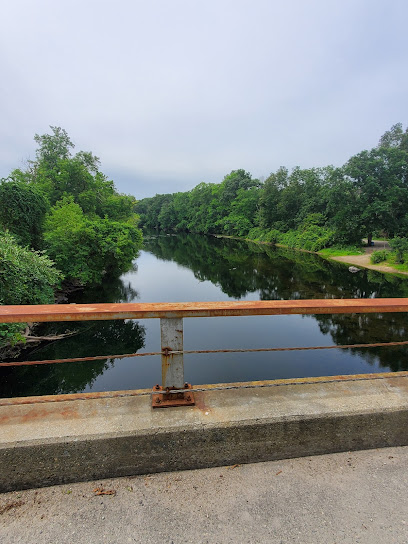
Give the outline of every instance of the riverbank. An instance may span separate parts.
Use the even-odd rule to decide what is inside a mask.
[[[358,267],[366,268],[372,270],[383,273],[388,273],[397,274],[401,275],[408,276],[408,272],[398,270],[390,266],[383,263],[377,264],[372,264],[370,258],[371,253],[367,253],[363,255],[353,255],[341,256],[323,257],[335,261],[340,262]]]
[[[274,247],[274,246],[307,253],[313,253],[318,255],[322,258],[329,260],[331,260],[345,264],[368,269],[381,273],[396,274],[402,276],[408,276],[408,272],[397,269],[387,264],[382,263],[378,264],[373,264],[370,259],[372,252],[379,248],[373,247],[368,247],[364,248],[365,252],[364,254],[356,255],[352,254],[339,256],[329,255],[325,255],[322,251],[315,252],[299,248],[290,248],[281,243],[274,244],[267,242],[245,238],[246,241],[269,246]],[[240,238],[228,236],[216,235],[217,237],[241,239]],[[384,243],[388,245],[387,242]]]
[[[371,256],[374,251],[383,250],[391,251],[391,248],[388,242],[384,240],[375,240],[373,246],[368,246],[364,247],[364,254],[356,255],[350,255],[352,254],[337,256],[332,256],[330,255],[326,256],[319,251],[319,255],[325,258],[359,267],[365,268],[379,272],[397,274],[404,276],[408,276],[408,271],[398,269],[385,262],[374,264],[371,261]]]

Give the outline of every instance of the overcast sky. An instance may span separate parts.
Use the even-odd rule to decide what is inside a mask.
[[[307,167],[343,164],[352,155],[375,146],[383,132],[397,122],[408,123],[408,0],[68,0],[15,0],[2,4],[0,43],[0,178],[35,155],[34,133],[45,134],[50,124],[65,128],[79,150],[91,151],[102,159],[102,171],[114,180],[119,191],[141,198],[159,193],[191,189],[200,182],[218,182],[233,169],[243,168],[256,177],[265,176],[282,165]]]

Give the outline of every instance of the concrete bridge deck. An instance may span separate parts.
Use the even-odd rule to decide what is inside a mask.
[[[198,544],[403,544],[408,542],[408,510],[407,499],[408,477],[408,447],[398,447],[282,460],[230,467],[224,467],[103,480],[0,494],[0,543],[5,544],[125,544],[129,543]],[[114,491],[115,495],[96,495],[96,488]]]

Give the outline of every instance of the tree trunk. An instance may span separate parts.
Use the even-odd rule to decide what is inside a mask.
[[[372,233],[369,233],[367,239],[368,237],[368,241],[367,243],[368,247],[371,247],[372,239]]]

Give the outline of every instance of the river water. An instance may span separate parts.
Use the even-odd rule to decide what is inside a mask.
[[[327,261],[315,255],[234,240],[188,235],[158,235],[146,237],[144,249],[134,263],[134,269],[115,281],[106,281],[102,287],[77,294],[73,301],[80,303],[103,302],[165,302],[286,299],[408,297],[408,280],[397,276],[381,274],[365,269],[353,275],[344,264]],[[276,316],[200,318],[184,319],[184,349],[260,348],[333,345],[408,340],[406,314],[365,314],[361,315]],[[408,347],[336,349],[321,351],[185,355],[185,379],[194,384],[215,383],[408,370]],[[0,369],[0,397],[146,388],[161,382],[160,356],[122,359],[109,358],[95,362],[70,363]],[[148,320],[45,324],[40,327],[39,334],[77,330],[74,336],[39,347],[22,356],[31,360],[160,351],[160,335],[159,320]]]

